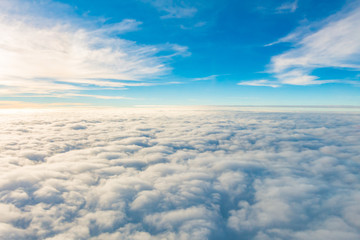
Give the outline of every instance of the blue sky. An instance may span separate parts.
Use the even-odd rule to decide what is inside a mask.
[[[136,0],[90,1],[86,0],[38,1],[5,0],[0,3],[0,28],[3,33],[0,40],[0,107],[33,106],[93,105],[98,106],[171,105],[360,105],[360,1],[314,1],[306,0],[284,1],[196,1]]]

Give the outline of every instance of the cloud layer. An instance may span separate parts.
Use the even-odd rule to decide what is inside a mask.
[[[359,239],[360,197],[360,137],[359,114],[251,113],[234,111],[190,110],[121,110],[104,111],[62,111],[1,113],[0,135],[0,238],[5,239],[327,239]]]

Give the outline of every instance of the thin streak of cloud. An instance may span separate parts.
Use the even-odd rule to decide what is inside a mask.
[[[192,8],[178,7],[170,7],[172,8],[167,8],[163,10],[169,13],[168,14],[161,17],[162,19],[177,18],[187,18],[192,17],[196,14],[197,10],[196,8],[190,7]]]
[[[44,108],[64,107],[83,107],[90,106],[89,104],[83,103],[75,103],[77,102],[67,103],[60,102],[58,103],[36,103],[20,101],[0,101],[0,109],[25,109]]]
[[[197,12],[197,8],[190,6],[189,5],[184,3],[184,1],[163,0],[145,0],[143,1],[148,2],[151,4],[161,12],[165,12],[167,14],[160,17],[163,19],[180,18],[190,18],[194,16]]]
[[[270,81],[265,79],[261,79],[259,80],[245,81],[237,83],[237,85],[248,86],[264,86],[276,88],[281,86],[280,85],[272,81]]]
[[[200,28],[205,26],[206,24],[207,26],[207,22],[203,21],[199,22],[196,23],[196,24],[188,26],[182,25],[180,25],[180,28],[184,30],[191,30]]]
[[[107,96],[103,95],[87,94],[77,94],[73,93],[75,94],[65,94],[62,96],[79,97],[88,97],[100,99],[126,99],[128,100],[133,99],[135,98],[131,98],[120,96]]]
[[[197,78],[193,78],[192,81],[207,81],[212,80],[210,81],[215,80],[216,80],[219,75],[209,75],[211,76]]]
[[[278,13],[290,13],[288,12],[292,13],[295,12],[298,7],[298,0],[297,0],[290,2],[286,2],[281,5],[278,7],[276,9]]]

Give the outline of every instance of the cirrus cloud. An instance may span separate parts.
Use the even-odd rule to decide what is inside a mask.
[[[10,96],[26,94],[50,94],[79,93],[86,94],[86,90],[100,90],[108,88],[122,88],[128,86],[143,86],[149,84],[160,84],[153,82],[143,82],[155,79],[170,72],[171,68],[167,62],[173,57],[180,55],[185,56],[189,54],[186,47],[173,44],[144,45],[121,37],[126,32],[138,30],[141,22],[131,19],[125,19],[119,23],[107,24],[102,21],[84,20],[70,14],[69,6],[57,4],[50,2],[41,2],[25,3],[21,1],[0,1],[0,27],[2,34],[0,41],[0,92],[4,95]],[[161,52],[169,52],[166,56]],[[128,81],[137,81],[137,83],[132,83]]]
[[[272,57],[271,62],[268,67],[268,71],[274,80],[257,80],[240,82],[239,85],[268,86],[272,87],[284,84],[295,85],[308,85],[321,84],[335,82],[340,82],[353,84],[357,82],[334,79],[328,79],[322,80],[317,76],[311,74],[315,69],[328,68],[344,69],[350,71],[360,71],[360,31],[359,27],[360,15],[360,4],[358,0],[350,4],[343,10],[335,14],[330,16],[321,22],[313,23],[305,27],[298,29],[277,41],[265,46],[269,46],[284,42],[289,42],[293,44],[292,48],[281,54]]]

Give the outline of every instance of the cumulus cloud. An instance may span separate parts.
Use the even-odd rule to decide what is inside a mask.
[[[360,146],[359,114],[321,113],[300,113],[242,112],[234,110],[142,109],[105,110],[62,110],[1,112],[0,137],[0,238],[5,239],[240,239],[359,239],[360,197]]]
[[[296,85],[303,85],[322,84],[332,82],[341,82],[337,79],[320,80],[318,76],[312,74],[313,70],[321,68],[336,68],[351,71],[360,71],[360,31],[359,27],[360,15],[360,5],[358,0],[343,10],[327,18],[321,22],[313,23],[303,28],[299,28],[285,37],[274,43],[268,44],[267,46],[283,42],[292,42],[293,48],[279,55],[272,57],[268,70],[272,75],[275,80],[267,80],[262,83],[261,80],[242,82],[239,84],[253,85],[272,86],[285,84]]]
[[[152,83],[140,82],[146,79],[154,79],[169,72],[170,68],[167,63],[170,58],[179,55],[188,55],[187,48],[176,44],[144,45],[118,37],[125,32],[138,30],[141,22],[131,19],[125,19],[119,23],[109,24],[105,22],[82,19],[70,14],[69,6],[54,3],[50,1],[42,2],[6,1],[0,2],[0,27],[2,34],[0,40],[0,93],[4,95],[25,94],[29,93],[34,94],[77,93],[91,89],[122,88],[129,86],[145,86]],[[164,52],[171,53],[166,55],[162,54]]]

